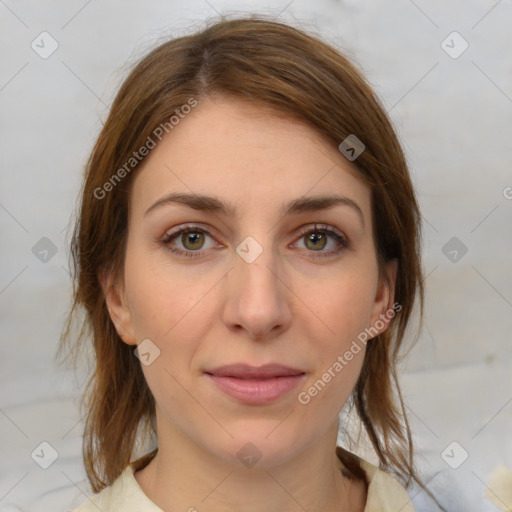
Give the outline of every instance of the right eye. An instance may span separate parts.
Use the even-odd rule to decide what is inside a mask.
[[[173,231],[167,232],[162,239],[161,242],[167,248],[174,253],[182,256],[191,257],[196,257],[201,255],[200,250],[204,249],[205,250],[219,245],[212,237],[206,229],[192,225],[187,225]],[[209,237],[212,241],[207,247],[203,247]]]

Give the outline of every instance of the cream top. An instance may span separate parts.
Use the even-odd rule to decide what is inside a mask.
[[[134,464],[129,464],[112,485],[89,498],[79,506],[70,512],[112,512],[164,512],[145,495],[134,476]],[[369,482],[366,506],[363,512],[415,512],[412,503],[405,489],[394,477],[362,459],[359,459],[361,466],[365,472]]]

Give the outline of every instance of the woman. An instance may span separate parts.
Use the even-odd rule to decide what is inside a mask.
[[[218,21],[198,33],[165,42],[142,59],[122,85],[88,162],[72,248],[75,266],[75,301],[62,341],[70,338],[72,316],[82,307],[86,313],[83,334],[91,333],[96,361],[87,394],[84,462],[94,495],[76,512],[132,510],[287,511],[298,510],[368,512],[414,509],[402,484],[418,480],[414,470],[411,436],[396,378],[397,355],[417,296],[422,307],[423,294],[420,255],[420,215],[404,156],[387,116],[361,74],[335,49],[296,28],[257,17]],[[337,445],[338,414],[346,403],[354,408],[380,460],[380,469]]]

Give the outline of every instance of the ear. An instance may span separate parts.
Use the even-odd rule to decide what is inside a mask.
[[[377,332],[375,336],[380,334],[385,331],[396,314],[401,308],[400,304],[395,307],[394,300],[394,296],[396,283],[396,279],[398,267],[398,261],[394,259],[386,263],[384,273],[385,274],[380,276],[372,312],[370,327],[373,332]]]
[[[136,345],[136,339],[134,335],[130,311],[124,293],[124,285],[123,281],[116,278],[114,271],[101,270],[98,276],[105,298],[109,315],[119,335],[124,342],[130,345]]]

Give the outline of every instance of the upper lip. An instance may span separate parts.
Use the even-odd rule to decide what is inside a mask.
[[[284,376],[301,375],[305,373],[303,370],[286,366],[279,364],[268,364],[256,367],[242,363],[237,363],[219,367],[205,372],[212,375],[226,377],[232,377],[246,379],[270,378]]]

